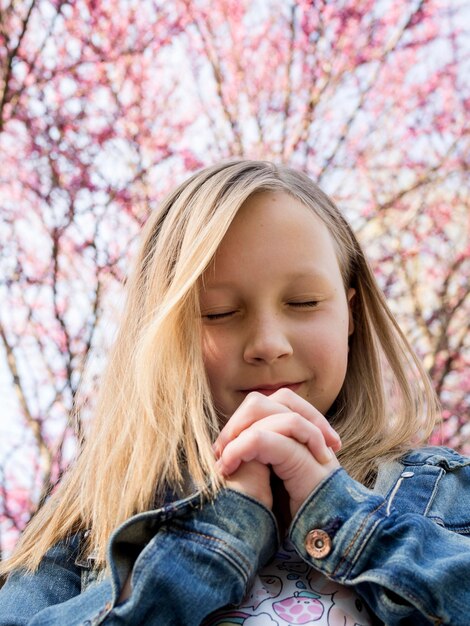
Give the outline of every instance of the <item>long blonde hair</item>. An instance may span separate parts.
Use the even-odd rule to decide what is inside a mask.
[[[343,440],[340,461],[356,480],[370,484],[378,459],[394,458],[431,434],[439,407],[425,371],[394,320],[377,285],[357,239],[334,203],[306,175],[286,167],[262,161],[236,160],[215,165],[193,175],[164,200],[159,209],[150,216],[144,230],[141,245],[127,287],[127,302],[116,340],[103,376],[95,416],[89,433],[76,460],[53,495],[31,520],[11,558],[0,567],[0,574],[21,566],[34,572],[45,552],[56,542],[80,530],[90,529],[86,550],[95,552],[97,567],[104,567],[106,545],[113,530],[132,515],[158,506],[168,488],[183,494],[185,476],[191,476],[192,485],[213,496],[221,486],[211,448],[219,427],[203,365],[200,343],[200,318],[197,284],[242,204],[254,193],[279,190],[287,192],[311,209],[327,225],[335,245],[345,288],[354,287],[354,332],[350,339],[349,363],[344,385],[328,416]]]

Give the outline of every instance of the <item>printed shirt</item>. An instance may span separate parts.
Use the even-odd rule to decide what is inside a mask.
[[[299,557],[292,544],[286,539],[273,560],[259,572],[250,590],[239,607],[222,609],[214,613],[203,622],[203,626],[230,626],[234,625],[253,626],[290,626],[297,625],[330,626],[369,626],[373,623],[365,605],[353,589],[328,580],[325,576],[315,570]]]

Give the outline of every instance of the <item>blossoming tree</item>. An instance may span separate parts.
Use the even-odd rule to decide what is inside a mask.
[[[99,373],[121,303],[121,282],[125,278],[136,234],[162,196],[193,169],[231,156],[281,160],[308,172],[335,198],[357,230],[398,319],[424,361],[442,401],[444,422],[435,438],[470,453],[467,417],[470,403],[469,369],[470,267],[468,192],[469,132],[469,84],[468,6],[461,0],[420,0],[405,3],[374,0],[296,0],[173,0],[73,0],[5,0],[0,3],[0,406],[0,548],[9,553],[22,527],[51,490],[72,457],[92,409]]]

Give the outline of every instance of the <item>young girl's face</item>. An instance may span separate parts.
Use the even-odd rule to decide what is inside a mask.
[[[216,408],[222,418],[229,418],[251,390],[269,395],[281,387],[289,387],[325,414],[339,393],[346,374],[348,351],[348,337],[353,331],[351,305],[354,289],[345,291],[332,239],[325,225],[311,210],[285,192],[263,192],[253,196],[242,206],[221,243],[213,261],[204,274],[200,289],[200,297],[203,327],[203,357]]]

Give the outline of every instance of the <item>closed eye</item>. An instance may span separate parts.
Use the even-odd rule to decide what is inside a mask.
[[[235,314],[235,311],[230,311],[226,312],[218,313],[205,314],[201,317],[209,321],[213,321],[221,319],[227,318]]]
[[[288,303],[289,305],[294,307],[297,308],[314,308],[319,305],[319,301],[306,301],[304,302],[292,302]]]

